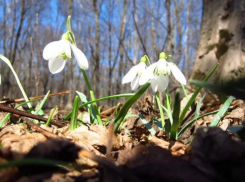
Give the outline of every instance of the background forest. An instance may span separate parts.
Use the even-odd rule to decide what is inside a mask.
[[[49,0],[2,0],[0,3],[0,52],[11,60],[14,68],[19,76],[28,96],[33,96],[46,94],[49,89],[53,93],[67,90],[71,90],[70,94],[58,97],[54,100],[47,102],[51,107],[55,104],[62,106],[69,106],[72,102],[76,89],[88,95],[86,87],[78,66],[74,66],[77,61],[69,61],[67,67],[60,73],[53,75],[48,71],[48,62],[43,59],[42,54],[43,49],[49,42],[60,39],[65,30],[65,24],[67,16],[72,14],[72,24],[78,47],[84,52],[88,59],[90,68],[87,72],[94,90],[97,98],[104,96],[122,93],[127,93],[131,92],[130,85],[121,85],[123,77],[133,65],[137,64],[142,56],[147,54],[152,62],[157,62],[159,53],[163,51],[173,56],[171,60],[177,64],[188,79],[191,74],[199,41],[202,13],[202,0]],[[1,82],[0,99],[4,96],[13,99],[22,97],[15,80],[9,68],[1,60],[0,64]],[[172,88],[175,88],[174,78],[171,83]],[[116,101],[110,100],[108,104],[113,105]]]

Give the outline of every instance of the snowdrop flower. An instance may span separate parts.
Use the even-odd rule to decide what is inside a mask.
[[[139,81],[141,76],[145,70],[146,68],[146,63],[145,65],[146,60],[145,56],[141,58],[140,63],[132,67],[129,71],[124,77],[122,82],[123,84],[131,82],[131,88],[132,90],[136,90],[139,86]]]
[[[43,57],[44,59],[49,61],[48,65],[51,73],[54,74],[61,72],[64,69],[67,59],[71,59],[71,49],[73,53],[80,68],[86,70],[88,69],[88,61],[86,57],[82,51],[68,41],[69,37],[67,33],[63,34],[63,35],[61,40],[52,42],[45,46],[44,50],[43,51]]]
[[[159,61],[150,65],[142,75],[139,81],[139,85],[143,85],[150,80],[151,82],[151,86],[154,92],[157,92],[158,90],[163,91],[165,91],[167,87],[169,82],[169,78],[168,77],[170,74],[171,71],[173,75],[177,81],[184,85],[186,85],[186,79],[182,72],[179,69],[174,63],[168,62],[165,60],[166,56],[164,52],[163,52],[158,56],[160,57]]]

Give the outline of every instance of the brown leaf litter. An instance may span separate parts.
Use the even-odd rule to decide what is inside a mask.
[[[108,127],[97,125],[93,125],[87,126],[83,125],[72,131],[69,131],[69,124],[60,128],[53,125],[49,127],[35,124],[30,118],[20,117],[24,120],[23,124],[6,125],[0,132],[0,140],[1,144],[0,153],[0,164],[3,164],[14,159],[21,159],[36,158],[46,160],[56,160],[70,164],[68,167],[54,166],[46,166],[34,164],[26,164],[22,166],[1,169],[0,174],[1,182],[14,181],[22,182],[29,181],[66,181],[70,182],[87,181],[93,181],[144,182],[153,181],[190,182],[194,181],[207,182],[212,182],[245,181],[243,173],[245,166],[245,143],[237,140],[233,140],[234,136],[226,133],[227,126],[244,124],[245,103],[240,100],[235,100],[225,116],[221,120],[219,127],[206,128],[202,126],[208,126],[214,115],[202,119],[196,122],[190,129],[186,131],[186,140],[190,140],[194,134],[193,140],[189,145],[185,145],[182,139],[175,141],[170,141],[166,138],[166,134],[155,127],[157,131],[156,135],[152,136],[141,122],[138,117],[132,117],[126,120],[123,125],[124,129],[115,135],[112,134],[113,124]],[[130,109],[131,113],[137,115],[142,114],[149,123],[150,121],[160,113],[153,108],[150,98],[147,98],[138,102],[135,107]],[[105,119],[110,118],[118,108],[106,109],[103,112]],[[204,104],[201,110],[201,114],[207,113],[212,108]]]

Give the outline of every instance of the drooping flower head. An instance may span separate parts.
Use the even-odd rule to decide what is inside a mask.
[[[67,32],[63,34],[61,40],[52,42],[46,45],[43,51],[43,57],[44,59],[49,61],[48,66],[51,73],[55,74],[60,72],[63,70],[68,59],[71,59],[71,51],[72,51],[80,68],[86,70],[88,69],[89,65],[88,66],[88,61],[86,57],[83,52],[79,49],[77,47],[74,40],[73,34],[72,32],[68,30]]]
[[[141,76],[146,69],[146,63],[145,65],[146,59],[146,58],[147,57],[143,56],[140,61],[140,63],[132,67],[129,71],[124,77],[122,82],[123,84],[131,82],[131,88],[132,90],[136,90],[139,86],[139,81]]]
[[[166,55],[163,51],[162,53],[160,53],[158,62],[154,63],[148,67],[144,73],[142,75],[139,81],[140,86],[141,85],[144,85],[146,82],[151,81],[151,86],[154,92],[157,92],[158,90],[163,91],[165,91],[169,83],[169,79],[168,76],[170,75],[171,71],[176,80],[180,82],[181,84],[186,85],[186,80],[184,75],[174,63],[168,62],[166,60]]]

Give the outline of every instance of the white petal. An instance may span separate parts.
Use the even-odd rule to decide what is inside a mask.
[[[64,69],[66,62],[66,60],[64,60],[61,58],[57,58],[52,60],[51,61],[50,59],[48,64],[50,72],[53,74],[59,73],[60,72]]]
[[[164,59],[159,59],[158,64],[158,69],[162,69],[166,71],[167,71],[167,61]]]
[[[86,57],[82,51],[75,46],[71,44],[70,45],[72,50],[75,57],[80,68],[86,70],[89,68],[88,61]]]
[[[131,88],[132,90],[136,90],[139,86],[139,80],[140,76],[136,76],[132,82],[131,83]]]
[[[147,82],[154,77],[154,71],[156,67],[158,64],[158,62],[154,63],[151,65],[145,70],[141,76],[139,81],[139,85],[143,85]]]
[[[153,91],[156,92],[157,92],[158,88],[158,84],[157,79],[158,76],[157,76],[151,79],[151,86]]]
[[[71,51],[70,42],[67,40],[63,39],[59,41],[61,42],[63,46],[64,52],[68,58],[71,58]]]
[[[129,70],[129,71],[124,77],[122,83],[123,84],[131,82],[134,80],[138,72],[140,67],[139,68],[139,64],[138,64],[134,66]]]
[[[64,47],[61,41],[55,41],[53,42],[52,42],[46,45],[43,51],[43,57],[45,60],[49,60],[57,58],[57,57],[63,53],[64,53]]]
[[[185,77],[178,67],[173,63],[168,63],[168,65],[172,73],[176,80],[180,82],[181,84],[186,85],[186,81],[187,82]]]
[[[146,69],[146,64],[143,62],[141,62],[138,64],[139,68],[139,72],[138,70],[139,74],[141,71],[143,73]]]
[[[161,74],[161,76],[160,74],[157,81],[158,83],[158,89],[163,92],[164,91],[165,91],[168,86],[169,82],[169,80],[168,76],[165,76]]]

